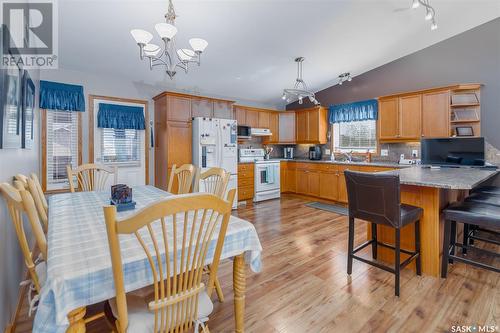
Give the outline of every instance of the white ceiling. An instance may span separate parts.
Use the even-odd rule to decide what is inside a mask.
[[[349,70],[354,76],[436,43],[500,16],[500,0],[430,0],[436,10],[439,29],[431,32],[429,22],[424,20],[425,9],[401,10],[410,6],[411,0],[311,0],[307,1],[281,0],[249,0],[203,1],[173,0],[178,17],[176,23],[179,31],[177,37],[177,47],[187,47],[189,37],[203,37],[210,43],[203,55],[201,68],[193,66],[187,75],[180,71],[172,82],[158,67],[150,71],[147,63],[139,60],[137,47],[129,32],[132,28],[143,28],[155,34],[154,23],[163,22],[163,16],[167,9],[168,1],[149,1],[97,0],[91,1],[59,0],[59,64],[61,68],[123,78],[164,89],[187,90],[197,93],[248,100],[270,105],[281,105],[282,88],[293,86],[296,74],[294,57],[305,56],[304,78],[312,90],[320,90],[336,83],[337,75]],[[155,36],[154,43],[159,44],[159,38]]]

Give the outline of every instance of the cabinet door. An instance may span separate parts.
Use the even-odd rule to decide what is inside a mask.
[[[399,122],[398,115],[398,97],[379,101],[379,116],[378,123],[379,127],[378,130],[380,140],[389,139],[397,139],[399,135],[399,130],[398,126]]]
[[[258,112],[258,127],[261,128],[269,128],[270,126],[270,113],[266,111],[262,111]]]
[[[399,98],[399,134],[401,138],[406,139],[414,139],[419,140],[421,132],[421,113],[422,105],[421,100],[422,98],[420,94],[419,95],[405,96]]]
[[[287,168],[286,173],[286,183],[285,187],[286,191],[294,193],[297,192],[297,173],[295,169],[293,169]]]
[[[192,117],[205,117],[209,118],[213,117],[213,104],[212,100],[200,98],[192,98],[191,101],[191,111]]]
[[[185,122],[167,122],[167,138],[168,144],[167,163],[169,169],[174,163],[178,166],[191,163],[192,159],[192,140],[191,123]]]
[[[428,93],[423,95],[422,108],[422,137],[429,138],[450,137],[450,95],[449,91],[442,91],[440,92]]]
[[[295,112],[279,112],[279,119],[278,123],[279,123],[278,131],[279,139],[279,143],[294,143],[296,139],[295,134],[296,125],[295,124]]]
[[[278,112],[269,112],[269,128],[272,134],[270,137],[265,137],[263,138],[263,142],[267,144],[279,143],[279,116]]]
[[[308,129],[307,133],[308,137],[307,140],[311,142],[318,143],[320,142],[320,130],[319,126],[320,122],[320,114],[319,107],[318,109],[310,111],[307,112],[308,120]]]
[[[235,118],[237,122],[237,125],[246,126],[247,126],[246,119],[246,111],[245,109],[238,106],[235,106],[234,109]]]
[[[297,143],[307,143],[308,141],[308,114],[305,110],[301,112],[296,112],[296,139]]]
[[[308,172],[307,170],[297,169],[296,172],[296,192],[300,194],[307,194],[308,192],[309,181],[308,178]]]
[[[307,176],[308,182],[308,190],[307,194],[313,196],[319,197],[320,195],[320,173],[317,171],[309,171]]]
[[[251,110],[247,109],[246,112],[246,125],[250,127],[258,128],[259,126],[259,111]]]
[[[187,122],[191,120],[191,99],[186,97],[176,96],[172,96],[168,95],[167,98],[167,119],[170,121],[174,121]]]
[[[322,198],[335,201],[338,200],[338,172],[320,172],[320,192],[319,196]]]
[[[215,100],[214,102],[213,100],[213,117],[216,118],[229,119],[233,119],[232,104],[232,102]]]
[[[347,191],[345,178],[344,173],[344,169],[340,169],[342,170],[339,170],[338,181],[338,200],[337,198],[338,201],[343,203],[347,203]]]

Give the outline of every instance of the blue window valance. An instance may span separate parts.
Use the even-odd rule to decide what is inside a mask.
[[[103,103],[99,103],[98,115],[97,119],[99,128],[129,129],[145,130],[145,120],[143,107]]]
[[[85,112],[85,100],[83,90],[83,86],[41,80],[40,85],[39,107],[42,109],[61,110],[70,111],[76,111]]]
[[[372,99],[368,100],[351,103],[335,105],[331,105],[329,109],[329,122],[332,123],[350,122],[354,121],[371,120],[378,120],[378,103],[376,99]]]

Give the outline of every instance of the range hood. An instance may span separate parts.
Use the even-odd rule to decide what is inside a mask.
[[[272,134],[270,130],[271,129],[263,128],[251,128],[250,130],[250,134],[252,137],[255,136],[271,136]]]

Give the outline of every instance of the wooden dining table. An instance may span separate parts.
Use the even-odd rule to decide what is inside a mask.
[[[102,206],[109,205],[109,191],[55,194],[49,198],[49,216],[47,278],[42,290],[33,328],[34,332],[50,333],[67,332],[85,332],[85,321],[86,307],[115,297],[112,267]],[[261,245],[254,224],[231,215],[224,241],[221,259],[233,259],[233,279],[234,301],[235,332],[244,332],[244,319],[246,276],[246,263],[255,272],[261,271]],[[144,251],[138,250],[139,243],[126,238],[120,238],[122,251],[128,253],[128,261],[124,263],[125,288],[127,292],[138,290],[151,284],[153,279],[150,268],[144,263],[147,259]],[[148,185],[133,187],[133,194],[136,205],[135,210],[117,213],[119,218],[123,218],[152,203],[173,195],[154,187]],[[205,264],[209,264],[213,261],[214,251],[209,250]],[[209,247],[215,249],[217,233]]]

